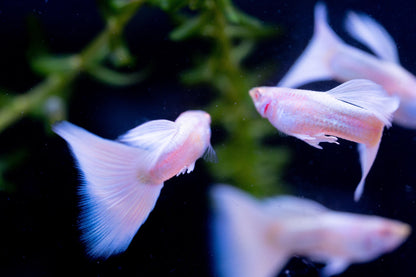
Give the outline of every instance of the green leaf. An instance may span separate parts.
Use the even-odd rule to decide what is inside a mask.
[[[125,41],[122,37],[118,37],[113,41],[111,46],[109,59],[112,64],[116,67],[132,66],[135,64],[136,60],[131,53]]]
[[[183,0],[149,0],[148,2],[153,5],[154,5],[167,12],[173,12],[178,10],[188,5],[194,5],[196,4],[191,2],[195,2],[197,1]]]
[[[81,59],[76,55],[65,55],[59,56],[45,55],[35,57],[31,61],[31,66],[34,71],[39,74],[43,75],[47,75],[57,73],[64,73],[80,69],[82,65]]]
[[[115,71],[106,67],[97,65],[87,71],[88,73],[99,81],[110,85],[119,86],[133,85],[143,80],[148,73],[146,71],[130,73],[123,73]]]
[[[244,40],[235,47],[234,48],[231,54],[231,58],[233,61],[233,62],[238,64],[242,62],[242,60],[248,56],[251,53],[253,49],[255,44],[253,40]]]
[[[204,33],[203,32],[203,30],[206,26],[206,24],[209,24],[209,20],[208,16],[204,15],[195,16],[192,18],[188,18],[186,21],[185,19],[183,24],[175,28],[170,34],[170,38],[175,41],[184,40],[196,35]]]

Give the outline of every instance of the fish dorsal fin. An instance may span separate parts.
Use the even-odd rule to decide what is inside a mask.
[[[281,80],[277,86],[282,87],[298,87],[307,83],[316,81],[333,79],[333,75],[329,63],[332,54],[339,48],[343,47],[344,43],[330,27],[327,20],[327,12],[326,7],[323,2],[318,2],[315,6],[314,16],[315,24],[313,36],[308,45],[302,54]]]
[[[266,211],[276,216],[280,215],[285,216],[291,216],[295,215],[300,216],[312,216],[323,213],[328,212],[328,208],[312,200],[291,196],[277,196],[279,197],[268,198],[263,201],[263,205]]]
[[[370,111],[388,127],[391,126],[392,115],[399,105],[399,101],[398,97],[388,95],[386,91],[379,85],[369,80],[363,79],[355,79],[344,83],[326,92],[337,99],[362,108]]]
[[[54,132],[61,136],[69,144],[82,176],[83,182],[79,190],[81,202],[80,228],[82,232],[82,239],[86,246],[88,254],[94,258],[105,258],[123,251],[127,248],[139,228],[143,224],[154,207],[161,190],[163,183],[159,184],[149,183],[148,171],[152,164],[153,151],[149,151],[133,147],[114,141],[101,138],[83,129],[68,122],[60,122],[53,126]]]
[[[163,120],[155,120],[147,122],[136,127],[130,130],[125,134],[120,136],[118,139],[120,142],[139,148],[147,149],[152,150],[150,149],[158,148],[170,142],[178,130],[177,124],[171,121],[161,119]]]
[[[396,45],[393,39],[389,34],[380,24],[370,17],[364,14],[359,14],[352,12],[348,12],[346,21],[345,22],[345,28],[350,34],[354,38],[368,47],[377,55],[381,58],[385,60],[393,62],[398,64],[399,62],[398,53]]]

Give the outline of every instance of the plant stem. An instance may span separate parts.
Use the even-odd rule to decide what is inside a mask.
[[[107,19],[107,23],[105,29],[88,45],[77,55],[74,56],[75,63],[73,67],[64,74],[59,74],[53,73],[46,77],[46,79],[28,91],[21,95],[13,97],[9,103],[0,109],[0,133],[9,126],[43,103],[48,97],[54,94],[60,94],[64,92],[66,88],[73,82],[80,73],[88,70],[104,60],[110,52],[111,48],[110,45],[112,40],[116,37],[122,35],[123,29],[139,8],[144,2],[144,0],[131,1],[131,2],[119,13]]]

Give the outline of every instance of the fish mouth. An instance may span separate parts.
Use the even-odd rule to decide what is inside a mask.
[[[389,242],[386,246],[385,250],[386,252],[390,252],[397,248],[399,246],[408,238],[412,231],[412,230],[411,226],[405,223],[401,222],[395,222],[395,223],[390,229],[386,230],[384,230],[384,236]]]
[[[262,96],[261,88],[257,87],[253,88],[249,91],[249,94],[253,100],[254,101],[258,101]]]

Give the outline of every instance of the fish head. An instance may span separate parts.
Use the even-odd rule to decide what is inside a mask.
[[[353,241],[350,241],[349,248],[354,251],[355,258],[360,261],[366,261],[374,259],[386,253],[393,251],[403,243],[411,233],[411,227],[405,223],[393,220],[375,217],[365,221],[355,227],[356,232],[353,232]]]
[[[210,126],[211,122],[211,116],[207,112],[199,110],[189,110],[191,111],[186,111],[179,115],[175,122],[177,123],[182,133],[189,137],[194,146],[194,148],[199,144],[202,152],[210,146],[211,130]]]
[[[255,106],[257,110],[263,117],[267,117],[267,116],[271,111],[272,105],[270,105],[272,101],[271,102],[272,98],[269,95],[269,88],[265,87],[255,87],[249,91],[249,95],[250,95]]]

